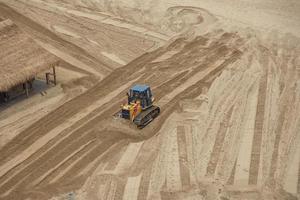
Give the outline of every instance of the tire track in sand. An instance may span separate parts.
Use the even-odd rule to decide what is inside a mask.
[[[228,110],[225,114],[220,124],[220,127],[218,132],[217,133],[217,134],[211,155],[210,160],[207,167],[207,175],[210,176],[214,176],[219,158],[224,142],[224,141],[227,131],[229,124],[230,119],[233,111],[233,105],[232,107],[228,109]]]
[[[259,88],[257,106],[257,110],[255,120],[254,133],[252,145],[251,159],[249,173],[249,185],[256,185],[258,181],[258,176],[260,164],[260,157],[262,141],[263,124],[264,120],[265,104],[266,94],[267,80],[267,76],[263,75],[260,81]]]
[[[298,172],[298,182],[297,187],[297,191],[300,195],[300,163],[299,161]]]
[[[149,163],[148,167],[143,170],[142,177],[140,183],[138,195],[138,199],[141,200],[146,200],[148,196],[148,194],[150,183],[150,179],[152,172],[151,174],[152,170],[152,166],[154,165],[154,162],[150,162],[152,163]]]
[[[183,188],[188,188],[190,185],[190,174],[188,164],[187,156],[187,152],[186,145],[187,145],[186,141],[185,128],[183,125],[179,125],[178,127],[177,125],[177,136],[179,155],[180,173],[182,185]]]
[[[275,136],[274,149],[272,153],[270,172],[269,177],[271,181],[275,180],[278,162],[280,162],[281,161],[279,155],[280,141],[285,139],[280,136],[284,135],[283,131],[284,129],[284,125],[288,122],[284,119],[287,119],[287,116],[291,111],[292,113],[291,109],[294,109],[290,106],[295,102],[296,98],[295,90],[296,88],[296,84],[292,85],[294,81],[295,80],[292,80],[290,76],[293,76],[293,74],[289,74],[288,79],[289,77],[289,82],[287,83],[286,84],[281,97],[281,104],[279,116],[278,121],[275,132]]]

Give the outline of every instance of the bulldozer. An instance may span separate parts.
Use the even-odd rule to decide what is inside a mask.
[[[154,100],[155,100],[152,94],[150,87],[147,85],[134,85],[129,91],[127,94],[127,103],[123,103],[121,106],[121,110],[117,113],[117,116],[131,121],[139,128],[143,128],[147,125],[158,116],[160,112],[160,108],[157,106],[153,105]]]

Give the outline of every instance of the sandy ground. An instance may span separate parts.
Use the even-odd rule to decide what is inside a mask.
[[[169,1],[84,1],[22,0],[0,3],[0,18],[10,18],[37,41],[41,46],[62,59],[61,73],[60,85],[47,90],[47,96],[36,95],[30,99],[19,101],[0,111],[0,199],[50,199],[54,200],[73,199],[163,199],[212,199],[300,199],[300,50],[298,2],[242,1]],[[127,121],[113,117],[124,100],[126,91],[136,83],[150,84],[161,112],[159,117],[141,131]]]

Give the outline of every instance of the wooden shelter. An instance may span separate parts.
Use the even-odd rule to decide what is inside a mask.
[[[0,96],[5,97],[5,93],[6,93],[13,88],[19,85],[23,85],[23,88],[28,97],[28,91],[32,86],[32,82],[35,78],[37,74],[48,70],[52,68],[53,72],[46,74],[47,83],[49,83],[49,79],[52,75],[56,85],[56,79],[55,68],[58,64],[59,59],[54,55],[50,53],[41,47],[31,38],[25,33],[15,24],[10,20],[0,21],[0,56],[1,60],[0,65]]]

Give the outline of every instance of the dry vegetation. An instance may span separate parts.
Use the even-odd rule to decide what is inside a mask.
[[[0,66],[0,72],[1,76],[0,83],[0,91],[7,91],[12,87],[18,84],[23,83],[37,75],[39,73],[48,69],[53,66],[58,62],[58,58],[36,44],[34,40],[32,39],[15,25],[11,20],[5,20],[0,23],[0,49],[2,49],[0,52],[1,61]]]

